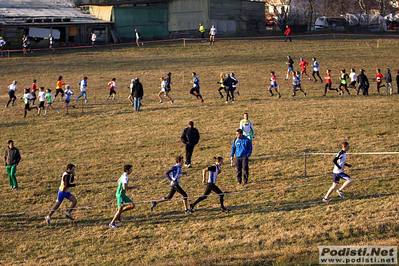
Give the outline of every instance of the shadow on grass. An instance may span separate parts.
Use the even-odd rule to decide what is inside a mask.
[[[237,206],[227,206],[229,213],[221,213],[219,208],[202,208],[200,204],[194,214],[186,214],[182,211],[153,212],[139,213],[134,211],[125,213],[122,217],[122,226],[133,223],[139,225],[155,225],[170,224],[171,221],[178,222],[193,221],[191,220],[208,222],[217,219],[225,219],[234,216],[242,216],[252,214],[264,214],[309,209],[318,206],[334,206],[334,203],[327,205],[319,198],[300,201],[272,202],[253,204],[245,204]],[[86,219],[84,218],[71,221],[64,217],[64,213],[56,214],[52,218],[52,225],[48,226],[43,219],[48,213],[44,213],[40,216],[32,216],[30,217],[22,216],[0,217],[0,224],[3,224],[1,232],[25,231],[35,229],[58,229],[69,226],[86,227],[102,226],[107,227],[112,219],[112,210],[108,215],[110,216]],[[399,193],[383,193],[379,194],[374,194],[354,196],[346,200],[360,200],[380,198],[399,194]]]

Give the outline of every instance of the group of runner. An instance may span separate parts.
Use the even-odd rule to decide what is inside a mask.
[[[326,70],[324,94],[322,95],[325,96],[329,90],[336,91],[340,95],[344,95],[346,93],[350,95],[349,89],[353,89],[355,94],[359,95],[360,90],[362,90],[363,95],[368,95],[370,84],[364,69],[361,69],[360,74],[357,74],[355,69],[351,68],[349,76],[346,72],[346,69],[341,69],[339,78],[341,82],[337,88],[332,88],[332,77],[330,68]],[[323,83],[323,80],[320,75],[320,66],[315,57],[312,58],[313,64],[313,68],[312,79],[307,73],[307,66],[310,64],[301,57],[299,64],[301,71],[294,71],[294,62],[290,55],[288,55],[286,64],[288,67],[285,80],[287,80],[292,73],[293,83],[293,92],[292,96],[296,97],[296,91],[300,90],[306,95],[301,86],[301,81],[305,75],[309,81],[311,81]],[[393,95],[393,86],[390,68],[388,68],[385,77],[381,74],[381,69],[376,69],[376,74],[373,80],[377,82],[377,93],[380,94],[380,88],[386,87],[385,95]],[[271,73],[271,84],[268,91],[274,96],[272,90],[275,89],[280,99],[279,89],[277,85],[276,78],[273,70]],[[398,89],[397,93],[399,94],[399,69],[396,78]],[[384,78],[387,85],[382,84]],[[348,85],[348,79],[350,79],[350,83]]]

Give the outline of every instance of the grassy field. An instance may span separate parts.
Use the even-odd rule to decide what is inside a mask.
[[[307,176],[304,175],[304,157],[289,157],[306,153],[339,152],[341,141],[349,141],[352,153],[399,151],[399,95],[377,95],[374,81],[368,97],[350,95],[340,96],[331,92],[323,98],[324,84],[302,81],[308,96],[292,98],[290,82],[284,80],[286,55],[290,54],[297,65],[301,56],[310,63],[313,56],[319,60],[323,77],[327,67],[333,71],[333,86],[338,84],[339,69],[365,68],[370,79],[374,77],[375,68],[381,68],[384,74],[389,66],[395,78],[399,60],[395,53],[399,48],[399,40],[387,38],[329,38],[307,38],[284,44],[281,40],[221,41],[212,47],[199,43],[189,42],[185,48],[179,43],[145,45],[140,48],[127,46],[56,51],[55,56],[48,51],[35,52],[27,58],[17,54],[8,59],[2,58],[0,72],[0,142],[5,149],[8,139],[13,139],[23,158],[17,172],[20,189],[10,191],[5,168],[2,172],[0,214],[26,212],[19,215],[0,216],[0,265],[85,265],[90,264],[113,265],[318,265],[318,245],[398,245],[398,199],[398,155],[348,155],[348,162],[354,166],[346,171],[355,179],[380,178],[355,181],[346,191],[347,199],[341,199],[334,192],[330,206],[320,201],[332,182],[333,156],[307,156]],[[151,213],[149,201],[166,196],[170,188],[164,174],[174,163],[174,157],[185,152],[179,135],[191,119],[201,133],[201,140],[194,150],[193,167],[180,182],[190,197],[200,196],[206,187],[201,183],[201,170],[213,163],[213,157],[219,155],[225,158],[224,173],[218,177],[218,185],[224,192],[239,192],[224,196],[230,213],[220,213],[218,197],[213,195],[198,205],[194,214],[185,215],[181,200],[162,203]],[[59,75],[78,93],[78,80],[87,75],[89,104],[79,102],[68,117],[50,110],[47,117],[36,116],[33,110],[23,119],[23,101],[18,99],[16,107],[5,109],[7,87],[14,79],[18,80],[17,96],[22,96],[22,88],[30,86],[34,77],[38,80],[38,86],[54,89]],[[250,160],[250,180],[247,186],[236,185],[235,168],[229,166],[231,145],[244,112],[248,112],[255,125],[254,151]],[[74,223],[66,220],[64,212],[67,200],[53,216],[51,227],[44,223],[44,218],[55,201],[62,173],[67,163],[76,164],[76,180],[82,184],[70,190],[78,200]],[[138,203],[133,211],[125,213],[120,228],[115,230],[108,227],[116,207],[115,192],[124,164],[133,164],[134,170],[130,177],[130,184],[138,184],[139,188],[128,193]],[[235,104],[225,104],[217,95],[219,73],[232,71],[237,75],[241,94]],[[142,112],[136,114],[127,101],[129,80],[138,76],[145,87]],[[158,105],[159,78],[172,71],[172,93],[175,103]],[[190,94],[190,74],[197,71],[205,101],[202,105]],[[267,90],[271,69],[276,71],[282,99],[270,98]],[[108,91],[107,83],[115,76],[117,83],[117,101],[105,101]],[[64,108],[57,99],[55,106]]]

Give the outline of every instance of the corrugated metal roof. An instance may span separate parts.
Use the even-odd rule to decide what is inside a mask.
[[[7,25],[23,24],[27,23],[36,22],[34,20],[47,19],[46,24],[51,23],[61,23],[60,19],[67,18],[71,20],[71,24],[78,23],[108,23],[105,21],[99,20],[75,7],[71,0],[7,0],[0,2],[0,24]],[[27,22],[30,18],[34,21]]]

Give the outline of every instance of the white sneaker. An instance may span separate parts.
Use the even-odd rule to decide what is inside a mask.
[[[160,101],[159,102],[158,104],[162,104],[164,102]]]
[[[86,100],[85,99],[85,103],[88,103],[90,101]]]
[[[327,199],[323,198],[322,201],[328,204],[331,202]]]
[[[50,218],[51,217],[47,216],[45,218],[46,223],[49,225],[50,225]]]

